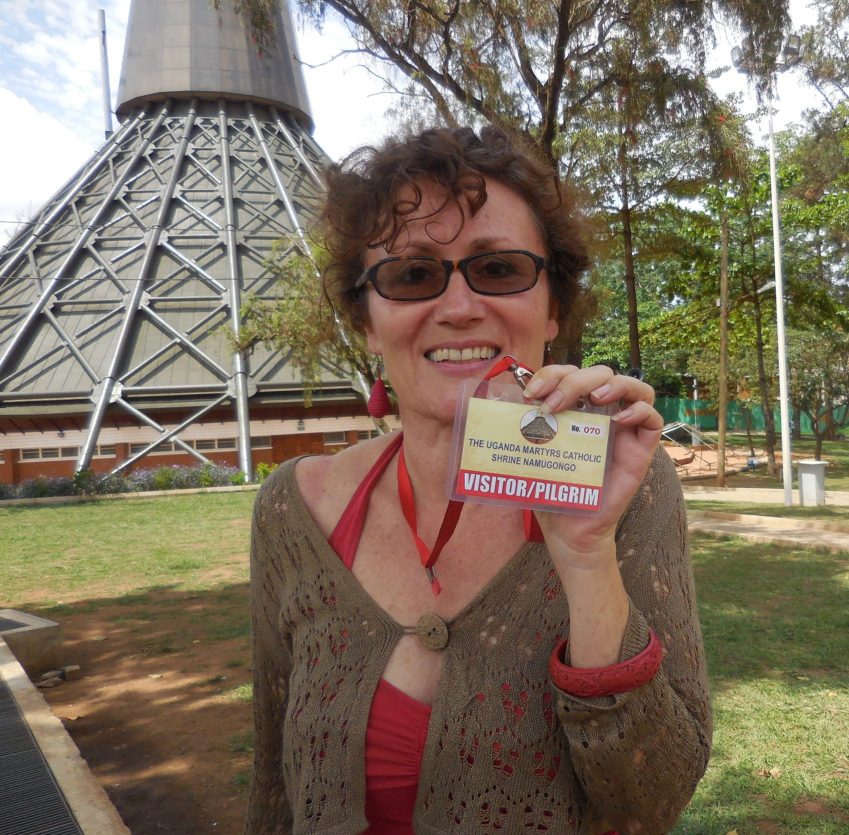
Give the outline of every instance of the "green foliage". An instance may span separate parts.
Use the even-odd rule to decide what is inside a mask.
[[[254,475],[254,481],[261,484],[273,471],[277,469],[278,464],[268,464],[264,462],[260,462],[257,466]]]
[[[310,405],[312,391],[320,384],[322,374],[329,371],[341,377],[351,378],[365,400],[374,378],[364,336],[344,327],[323,290],[319,275],[326,258],[326,252],[318,245],[312,245],[309,252],[304,252],[300,239],[277,242],[267,265],[282,284],[285,292],[281,300],[263,301],[249,296],[242,308],[243,317],[236,343],[237,348],[248,351],[255,344],[262,342],[282,352],[304,381],[306,406]],[[357,386],[357,380],[365,380],[366,386]]]
[[[804,64],[808,79],[822,97],[828,108],[833,108],[839,104],[849,102],[849,2],[845,0],[815,0],[811,5],[817,10],[817,21],[815,25],[805,29],[804,36],[809,46],[805,57]]]
[[[163,467],[156,470],[153,476],[153,488],[160,491],[173,489],[178,482],[178,474],[176,469],[168,467]]]

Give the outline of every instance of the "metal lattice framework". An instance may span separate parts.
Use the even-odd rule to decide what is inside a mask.
[[[76,468],[88,467],[107,409],[117,407],[160,432],[154,443],[119,466],[124,469],[159,444],[172,439],[197,459],[206,460],[200,452],[178,440],[181,429],[228,401],[235,403],[239,432],[240,468],[250,476],[249,397],[259,392],[300,392],[302,387],[282,356],[259,348],[252,354],[250,370],[245,356],[232,348],[231,331],[238,332],[241,301],[248,294],[269,299],[281,291],[265,264],[275,240],[297,240],[317,210],[322,188],[318,171],[327,158],[291,114],[275,108],[222,99],[154,102],[132,115],[66,187],[59,191],[3,252],[0,267],[0,409],[22,404],[66,403],[69,410],[84,403],[91,414]],[[149,406],[176,403],[189,410],[183,424],[166,431],[150,414]]]

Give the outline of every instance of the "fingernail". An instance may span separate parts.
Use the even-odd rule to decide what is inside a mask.
[[[523,393],[526,398],[531,399],[536,397],[544,387],[544,382],[539,379],[533,379],[528,384],[524,390]]]
[[[604,384],[591,392],[592,396],[596,398],[603,398],[609,394],[612,390],[612,386],[609,384]]]
[[[633,409],[630,407],[619,412],[611,417],[611,420],[618,421],[626,419],[631,417],[634,413]]]
[[[561,391],[556,390],[550,394],[541,405],[540,411],[544,414],[551,414],[560,408],[565,401],[565,396]]]

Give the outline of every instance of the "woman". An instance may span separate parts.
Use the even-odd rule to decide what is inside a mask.
[[[662,425],[649,385],[605,368],[543,365],[546,347],[569,318],[587,260],[572,211],[550,166],[498,130],[436,130],[354,155],[329,172],[325,240],[331,259],[324,278],[331,297],[381,361],[396,394],[403,430],[330,456],[301,458],[280,468],[260,490],[255,509],[252,562],[256,755],[247,833],[441,833],[445,832],[662,833],[672,827],[707,765],[710,717],[680,488],[669,458],[656,450]],[[613,408],[616,428],[602,511],[585,516],[536,513],[541,535],[528,534],[522,511],[466,503],[453,531],[446,520],[446,483],[458,391],[465,380],[479,379],[505,354],[536,368],[524,396],[556,414],[583,399]],[[440,593],[436,596],[421,564],[438,538]],[[510,285],[501,285],[500,254],[522,251]]]

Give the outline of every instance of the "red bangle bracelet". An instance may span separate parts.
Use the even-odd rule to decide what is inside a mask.
[[[598,668],[577,668],[565,664],[563,659],[568,642],[567,638],[556,647],[549,660],[549,673],[553,682],[558,688],[571,695],[586,698],[615,695],[635,689],[649,682],[656,674],[663,659],[663,649],[655,633],[650,629],[649,642],[645,649],[634,657],[610,666]]]

